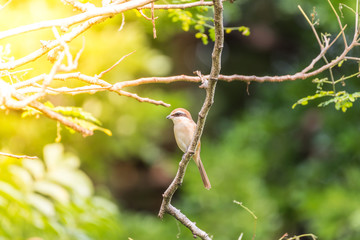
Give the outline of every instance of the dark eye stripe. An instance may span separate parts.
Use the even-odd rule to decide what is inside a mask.
[[[185,116],[187,115],[183,112],[182,112],[178,111],[180,112],[176,112],[172,115],[175,116]]]

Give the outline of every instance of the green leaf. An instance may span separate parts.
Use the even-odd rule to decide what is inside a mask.
[[[198,24],[194,26],[195,29],[202,33],[206,30],[205,29],[203,25],[200,25]]]
[[[172,22],[175,22],[179,21],[179,17],[178,16],[174,16],[173,18],[172,16]]]
[[[53,108],[52,109],[52,110],[65,116],[69,116],[69,117],[81,119],[92,122],[98,125],[101,125],[101,122],[97,119],[90,113],[85,111],[81,108],[77,107],[68,107],[58,106]]]
[[[22,110],[24,110],[21,115],[21,119],[22,118],[33,116],[37,116],[36,117],[40,115],[41,114],[42,114],[41,112],[33,108],[29,107],[26,107]]]
[[[336,110],[338,110],[342,107],[340,102],[336,102],[335,105]]]
[[[215,29],[213,28],[211,28],[207,31],[209,32],[209,36],[212,41],[215,41]]]
[[[94,131],[96,130],[104,132],[106,135],[111,136],[112,136],[112,133],[109,129],[103,128],[91,122],[88,122],[88,121],[76,118],[67,118],[71,121],[78,124],[83,127],[89,130]]]
[[[319,92],[313,95],[308,96],[304,98],[300,99],[294,104],[293,104],[292,108],[293,110],[296,106],[297,105],[301,104],[302,105],[307,105],[310,100],[312,100],[324,97],[333,96],[334,92],[332,91],[319,91]]]
[[[342,65],[346,60],[345,58],[344,60],[342,60],[338,63],[338,67],[341,67]]]
[[[182,28],[185,32],[189,31],[190,27],[189,23],[184,21],[182,24]]]
[[[352,103],[353,102],[355,101],[355,97],[351,94],[349,94],[349,99]]]
[[[238,31],[242,32],[242,35],[247,36],[251,35],[250,34],[250,29],[248,27],[242,26],[238,28]]]
[[[204,33],[201,39],[204,45],[207,45],[208,43],[208,36],[205,34]]]
[[[199,32],[195,34],[195,37],[198,38],[202,38],[203,34],[204,33]]]

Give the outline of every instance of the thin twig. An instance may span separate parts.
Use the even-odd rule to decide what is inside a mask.
[[[360,62],[360,58],[358,57],[346,56],[345,59],[352,60],[359,62]]]
[[[0,11],[6,7],[12,0],[8,0],[4,5],[0,5]]]
[[[142,17],[143,16],[146,20],[152,21],[152,18],[149,17],[145,15],[145,13],[141,10],[143,9],[138,9],[138,11]]]
[[[71,41],[95,24],[99,23],[105,20],[105,18],[103,17],[98,17],[89,20],[80,25],[76,27],[70,32],[63,35],[62,34],[61,40],[58,39],[47,42],[44,42],[43,46],[39,49],[33,52],[26,56],[16,60],[4,63],[0,63],[0,70],[10,70],[36,60],[48,52],[52,49],[61,45],[61,41],[69,42]]]
[[[298,5],[298,7],[300,11],[301,12],[308,23],[310,25],[313,32],[319,45],[320,45],[321,49],[323,49],[323,45],[322,44],[319,36],[315,28],[313,23],[310,20],[300,5]]]
[[[30,159],[38,159],[38,157],[34,156],[21,155],[17,155],[8,153],[0,152],[1,157],[2,156],[5,156],[19,159],[23,158]]]
[[[122,21],[120,26],[118,30],[119,31],[121,31],[123,28],[125,24],[125,14],[124,13],[120,13],[122,14]]]
[[[342,30],[343,28],[341,20],[333,5],[330,0],[328,0],[328,2],[334,13],[337,19],[340,29]],[[342,31],[342,35],[344,43],[345,48],[349,46],[348,45],[344,31]]]
[[[196,226],[196,223],[192,222],[190,219],[189,220],[185,214],[181,213],[181,211],[170,204],[168,205],[167,206],[167,212],[174,217],[181,223],[189,229],[192,233],[194,237],[200,237],[201,239],[210,240],[212,240],[211,239],[207,233]]]
[[[359,33],[359,0],[356,0],[356,4],[355,17],[355,27],[353,41],[357,41],[357,40]]]
[[[152,2],[151,5],[151,19],[153,27],[153,37],[155,40],[157,36],[156,33],[156,28],[155,21],[156,17],[155,19],[154,8],[154,2]]]
[[[60,0],[66,4],[72,5],[74,8],[82,12],[85,12],[89,10],[90,9],[95,7],[95,5],[88,2],[86,3],[80,3],[79,1],[75,0]]]
[[[244,206],[242,202],[239,202],[235,200],[233,202],[239,205],[243,208],[249,213],[251,214],[254,219],[254,227],[252,240],[254,240],[256,236],[257,220],[258,218],[257,217],[248,207]]]
[[[120,58],[118,61],[109,68],[101,72],[100,74],[96,75],[95,76],[95,77],[100,79],[100,77],[101,79],[103,75],[110,71],[118,65],[121,61],[135,52],[136,51],[133,51],[129,53]]]
[[[128,91],[119,90],[115,92],[117,92],[120,95],[130,97],[135,99],[140,102],[144,102],[151,103],[155,105],[161,105],[166,107],[170,107],[171,105],[166,103],[162,101],[159,101],[148,98],[141,97],[134,93],[126,92]]]
[[[210,1],[198,1],[196,2],[181,4],[156,4],[154,5],[154,9],[158,10],[159,9],[183,9],[195,7],[202,6],[212,6],[214,2]],[[148,4],[144,6],[138,9],[150,9],[152,8],[151,4]]]
[[[325,55],[325,54],[330,46],[329,45],[329,38],[325,35],[323,35],[324,44],[322,43],[316,30],[313,23],[310,20],[305,13],[301,7],[302,6],[298,6],[298,7],[305,18],[309,24],[317,40],[321,50],[321,56],[327,65],[329,63]],[[331,66],[328,70],[329,70],[330,76],[332,83],[334,93],[335,91],[335,87],[334,78]],[[341,32],[343,33],[344,28],[341,28]],[[330,1],[328,0],[330,5],[332,6]],[[336,12],[335,10],[335,14],[338,16]],[[315,58],[313,61],[314,62]],[[340,23],[341,25],[341,22]]]

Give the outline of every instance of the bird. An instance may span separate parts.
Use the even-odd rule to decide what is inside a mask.
[[[185,153],[189,147],[192,139],[194,135],[196,127],[196,123],[193,120],[190,113],[186,109],[182,108],[176,108],[165,118],[173,120],[174,126],[174,133],[176,142],[179,148]],[[200,172],[201,177],[205,188],[209,190],[211,186],[209,179],[207,175],[200,157],[200,141],[196,149],[193,158]]]

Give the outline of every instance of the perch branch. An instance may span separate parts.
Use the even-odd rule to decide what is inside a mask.
[[[223,47],[224,36],[223,21],[223,6],[221,0],[213,0],[214,6],[214,17],[215,37],[215,41],[212,54],[212,62],[210,74],[207,85],[203,83],[206,92],[206,96],[202,107],[199,113],[195,133],[189,147],[183,156],[178,169],[176,176],[168,188],[163,195],[163,200],[158,215],[161,219],[166,212],[172,215],[192,231],[195,236],[198,236],[202,239],[206,240],[211,239],[206,232],[204,232],[194,224],[184,215],[177,209],[171,205],[171,201],[172,197],[182,182],[185,174],[186,168],[200,140],[204,127],[208,113],[214,101],[216,85],[221,69],[221,55]]]

